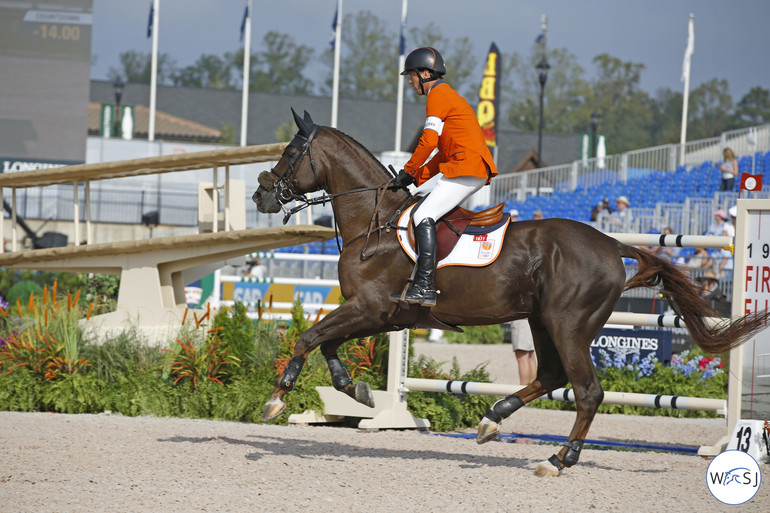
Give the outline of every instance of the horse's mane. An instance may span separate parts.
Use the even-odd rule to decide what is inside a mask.
[[[377,166],[388,179],[392,178],[392,177],[386,168],[378,158],[367,148],[353,137],[345,133],[338,129],[331,127],[323,127],[329,130],[333,133],[337,133],[345,139],[350,141],[353,145],[358,148],[374,162],[379,165]]]

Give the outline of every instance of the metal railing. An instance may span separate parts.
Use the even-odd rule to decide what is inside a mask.
[[[619,181],[625,183],[628,179],[637,178],[655,171],[675,171],[681,159],[687,166],[700,164],[707,161],[716,162],[722,160],[722,150],[729,145],[737,156],[748,155],[753,157],[756,152],[765,152],[770,150],[770,124],[725,132],[719,137],[689,142],[684,145],[684,158],[680,159],[681,145],[671,144],[631,151],[618,155],[579,160],[571,163],[522,172],[499,175],[493,179],[490,185],[490,202],[495,203],[507,201],[522,201],[531,196],[542,194],[551,194],[558,190],[574,191],[579,188],[589,188],[603,183]]]

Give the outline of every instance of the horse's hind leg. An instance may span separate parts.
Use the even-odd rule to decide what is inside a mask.
[[[604,396],[599,380],[590,357],[590,352],[581,348],[571,348],[573,349],[567,357],[567,374],[573,386],[577,411],[576,419],[567,441],[559,452],[537,466],[536,475],[541,476],[554,476],[565,467],[570,467],[577,463],[587,433]]]
[[[481,444],[493,439],[499,434],[502,420],[508,417],[521,407],[533,400],[553,390],[563,386],[568,382],[563,366],[550,335],[544,327],[538,318],[530,318],[529,322],[532,332],[538,363],[537,377],[533,382],[521,390],[498,401],[485,414],[478,426],[477,437],[477,443]]]

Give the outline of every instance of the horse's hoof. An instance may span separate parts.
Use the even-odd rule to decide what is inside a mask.
[[[266,403],[262,419],[262,423],[267,422],[277,417],[283,413],[286,408],[286,404],[280,399],[272,399]]]
[[[355,389],[355,400],[360,403],[365,405],[371,408],[375,407],[373,395],[370,387],[368,383],[364,382],[357,382]]]
[[[477,444],[483,444],[497,437],[500,432],[500,425],[484,416],[478,426],[477,437]]]
[[[535,471],[535,475],[539,477],[559,477],[559,471],[553,464],[546,460],[547,461],[540,462]]]

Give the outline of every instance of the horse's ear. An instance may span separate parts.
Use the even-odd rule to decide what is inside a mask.
[[[291,108],[292,113],[296,124],[299,130],[300,134],[307,136],[311,133],[311,129],[303,118],[302,118],[295,112],[293,108]]]
[[[312,125],[311,126],[315,124],[312,119],[309,113],[305,110],[304,113],[304,121],[310,125]]]

